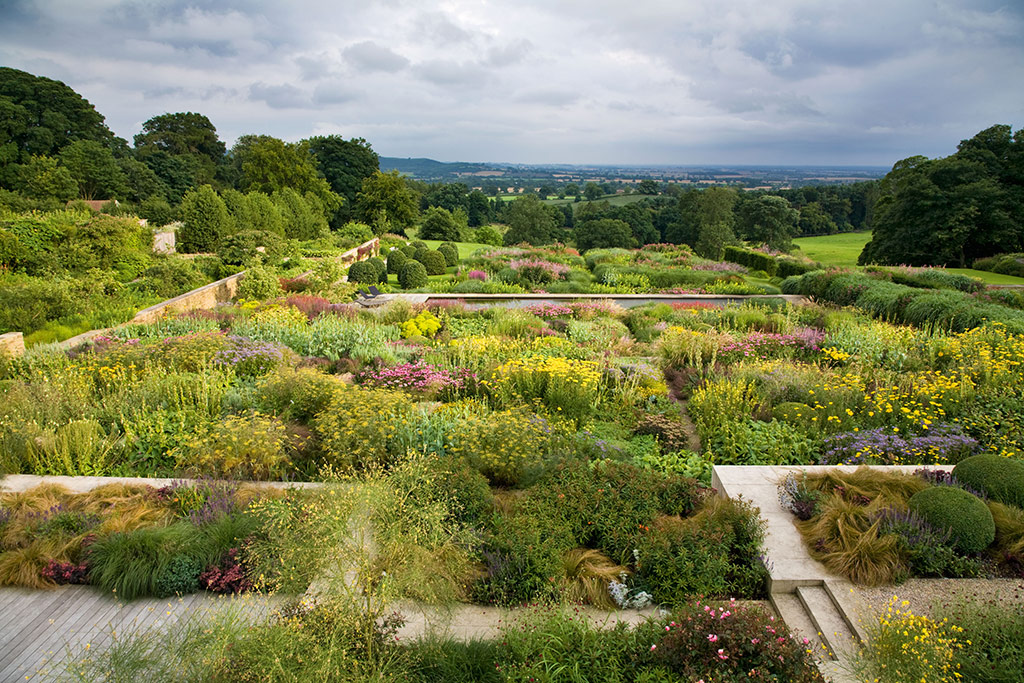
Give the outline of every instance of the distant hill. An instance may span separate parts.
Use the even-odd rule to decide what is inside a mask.
[[[503,169],[492,165],[481,163],[457,162],[441,162],[426,158],[407,158],[387,157],[381,156],[379,163],[380,169],[385,172],[396,170],[401,173],[421,180],[454,178],[465,175],[478,176],[482,177],[503,175]]]

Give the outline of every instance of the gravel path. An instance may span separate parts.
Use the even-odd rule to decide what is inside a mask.
[[[933,604],[949,602],[964,598],[970,598],[976,600],[998,600],[1004,603],[1018,604],[1024,611],[1024,580],[1016,579],[911,579],[899,586],[867,587],[857,587],[857,594],[867,610],[877,616],[883,614],[890,599],[895,595],[901,601],[906,600],[914,614],[929,615]]]

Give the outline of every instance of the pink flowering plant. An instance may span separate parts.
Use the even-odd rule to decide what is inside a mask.
[[[414,393],[435,397],[455,397],[467,390],[472,391],[476,389],[478,383],[476,374],[465,368],[446,369],[437,367],[420,360],[415,362],[365,370],[358,378],[361,383],[376,387],[392,389],[400,389]]]
[[[824,335],[821,331],[811,328],[800,328],[789,334],[759,332],[759,331],[750,332],[741,337],[736,337],[722,345],[719,351],[720,357],[728,361],[744,359],[764,359],[784,357],[801,357],[819,351]]]
[[[683,606],[673,613],[671,621],[663,626],[661,637],[649,645],[648,656],[652,661],[668,668],[682,680],[693,681],[702,680],[723,683],[762,681],[805,683],[825,681],[814,663],[814,651],[807,638],[793,638],[783,625],[756,603],[744,603],[735,601],[706,603],[699,599]]]
[[[569,317],[573,315],[573,310],[567,306],[546,302],[543,302],[524,307],[524,310],[529,313],[545,319],[561,317]]]
[[[519,279],[531,283],[539,284],[566,279],[571,269],[568,265],[532,258],[512,260],[508,266],[513,270]]]

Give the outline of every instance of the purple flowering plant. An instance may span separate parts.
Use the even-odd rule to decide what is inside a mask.
[[[887,428],[881,428],[836,434],[828,437],[824,441],[820,463],[827,465],[834,464],[857,465],[944,464],[957,462],[977,451],[978,445],[976,440],[964,434],[958,426],[949,424],[936,424],[923,435],[902,435]]]

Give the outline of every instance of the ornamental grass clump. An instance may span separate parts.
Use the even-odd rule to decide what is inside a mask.
[[[869,642],[856,654],[851,666],[861,680],[891,683],[948,683],[965,680],[960,672],[959,654],[970,636],[964,633],[964,629],[950,622],[948,618],[933,619],[926,616],[915,615],[909,608],[909,603],[894,596],[877,623],[868,625]]]

